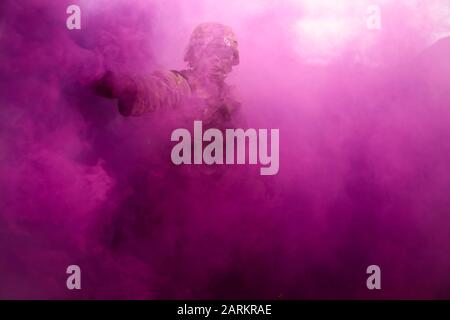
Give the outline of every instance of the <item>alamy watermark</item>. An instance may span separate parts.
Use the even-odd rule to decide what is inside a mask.
[[[219,165],[246,164],[248,159],[248,164],[254,165],[261,164],[260,175],[274,175],[278,173],[279,169],[279,129],[270,129],[270,141],[269,143],[268,129],[261,129],[257,130],[251,128],[244,131],[243,129],[225,129],[224,134],[220,129],[210,128],[203,132],[203,126],[202,121],[194,121],[193,138],[190,131],[184,128],[180,128],[173,131],[171,135],[171,141],[178,142],[172,149],[171,154],[171,159],[174,164],[179,165],[187,165],[196,164]]]

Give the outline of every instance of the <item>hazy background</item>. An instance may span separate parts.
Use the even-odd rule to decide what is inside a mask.
[[[0,4],[0,298],[9,298],[339,298],[450,298],[450,231],[450,39],[450,3],[446,1],[316,1],[239,1],[235,0],[95,1],[5,1]],[[170,133],[173,128],[173,110],[134,118],[122,118],[113,101],[94,96],[88,85],[107,69],[131,73],[147,73],[157,68],[182,69],[184,51],[193,27],[208,20],[231,25],[238,36],[242,62],[228,79],[237,88],[248,128],[280,128],[280,173],[274,177],[259,177],[259,166],[221,167],[217,176],[206,175],[203,168],[174,167],[170,163]],[[66,266],[76,264],[82,268],[82,291],[66,290]],[[382,269],[382,291],[366,290],[366,268],[375,263]],[[66,30],[66,6],[76,3],[81,7],[82,30]],[[382,30],[368,30],[366,25],[368,5],[381,6]]]

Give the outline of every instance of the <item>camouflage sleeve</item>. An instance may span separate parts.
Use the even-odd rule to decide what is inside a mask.
[[[157,71],[148,76],[144,76],[129,78],[126,88],[119,99],[119,110],[122,115],[127,116],[139,116],[147,112],[151,112],[159,109],[168,108],[175,108],[179,105],[182,98],[190,94],[190,87],[188,82],[180,73],[173,71]]]

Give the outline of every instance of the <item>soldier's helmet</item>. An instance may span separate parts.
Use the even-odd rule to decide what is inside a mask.
[[[195,28],[190,38],[184,59],[192,68],[201,59],[204,54],[214,55],[223,60],[225,60],[232,66],[239,65],[239,57],[238,44],[236,36],[232,29],[228,26],[217,23],[202,23]]]

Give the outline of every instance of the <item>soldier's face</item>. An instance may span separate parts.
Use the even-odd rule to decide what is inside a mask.
[[[233,66],[239,64],[239,55],[237,49],[231,47],[229,46],[223,45],[221,46],[211,46],[206,49],[203,53],[198,62],[197,71],[203,72],[206,76],[220,79],[224,79],[232,70]]]

